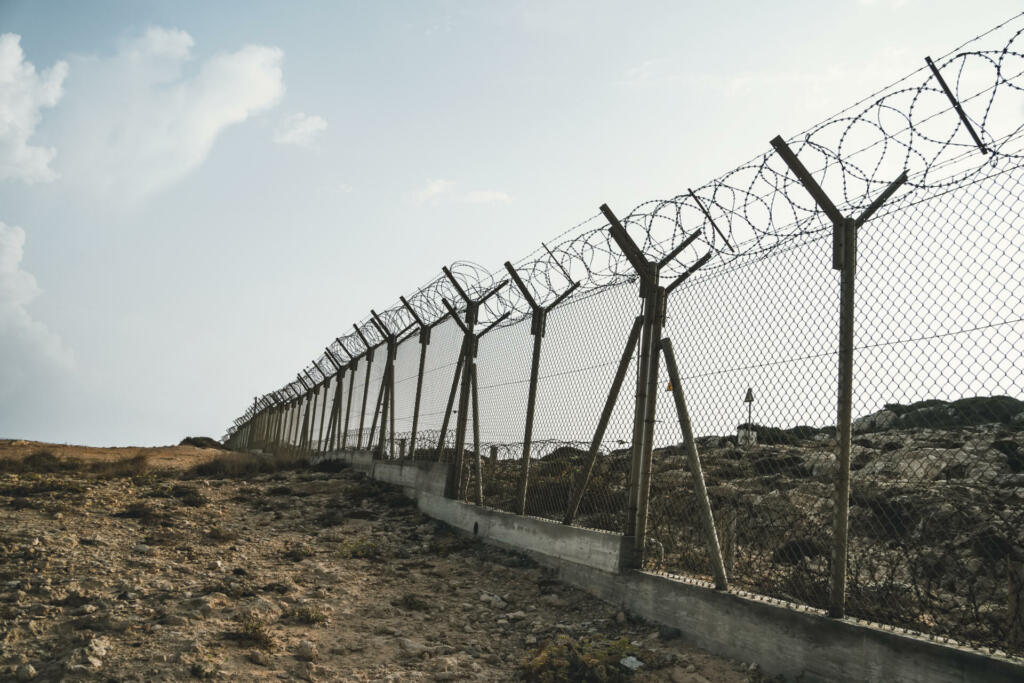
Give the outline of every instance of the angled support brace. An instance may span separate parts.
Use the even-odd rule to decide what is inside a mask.
[[[711,563],[711,572],[714,578],[716,590],[727,590],[728,582],[720,545],[699,457],[697,450],[690,419],[671,342],[667,337],[660,341],[660,349],[664,357],[672,388],[672,392],[683,437],[689,467],[694,483],[694,491],[704,529],[708,555]]]

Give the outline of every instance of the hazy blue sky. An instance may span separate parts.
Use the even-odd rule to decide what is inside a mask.
[[[0,436],[103,445],[170,443],[190,433],[218,436],[254,395],[278,387],[369,308],[387,306],[458,258],[495,268],[609,204],[624,213],[642,200],[677,194],[757,154],[776,133],[792,134],[890,82],[1021,10],[1019,2],[840,0],[797,2],[303,2],[0,2]]]

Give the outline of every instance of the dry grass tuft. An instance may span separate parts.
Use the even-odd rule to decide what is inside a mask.
[[[284,471],[308,469],[309,461],[308,457],[291,454],[283,454],[266,456],[238,453],[229,453],[197,465],[186,471],[185,478],[241,478],[263,474],[271,474]]]

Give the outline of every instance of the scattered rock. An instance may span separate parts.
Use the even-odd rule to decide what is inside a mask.
[[[311,640],[301,640],[296,649],[296,657],[306,661],[312,661],[317,658],[318,652],[316,645]]]
[[[35,668],[28,662],[17,667],[15,674],[18,681],[23,682],[30,681],[36,678],[37,672]]]
[[[672,640],[681,637],[682,633],[680,629],[668,626],[659,626],[658,635],[662,640]]]
[[[644,664],[642,661],[631,655],[620,659],[620,665],[630,671],[634,672],[640,669]]]
[[[422,644],[408,638],[399,638],[398,643],[401,650],[407,655],[411,657],[418,657],[427,652],[427,648]]]

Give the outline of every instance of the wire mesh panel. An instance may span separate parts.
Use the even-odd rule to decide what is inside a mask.
[[[831,236],[809,236],[784,247],[736,261],[730,267],[687,282],[670,300],[664,334],[673,338],[679,369],[716,521],[727,571],[734,584],[760,593],[822,607],[828,597],[832,479],[826,463],[833,460],[836,380],[837,287],[829,268]],[[681,448],[682,436],[664,369],[659,384],[658,423],[649,525],[653,550],[648,556],[652,567],[707,578],[711,567],[696,506],[693,475]]]
[[[1021,551],[1024,547],[1024,403],[1024,295],[1020,284],[1024,259],[1024,169],[994,170],[963,186],[900,206],[862,232],[856,363],[854,446],[850,526],[849,606],[851,614],[919,630],[953,636],[991,647],[1021,647]]]

